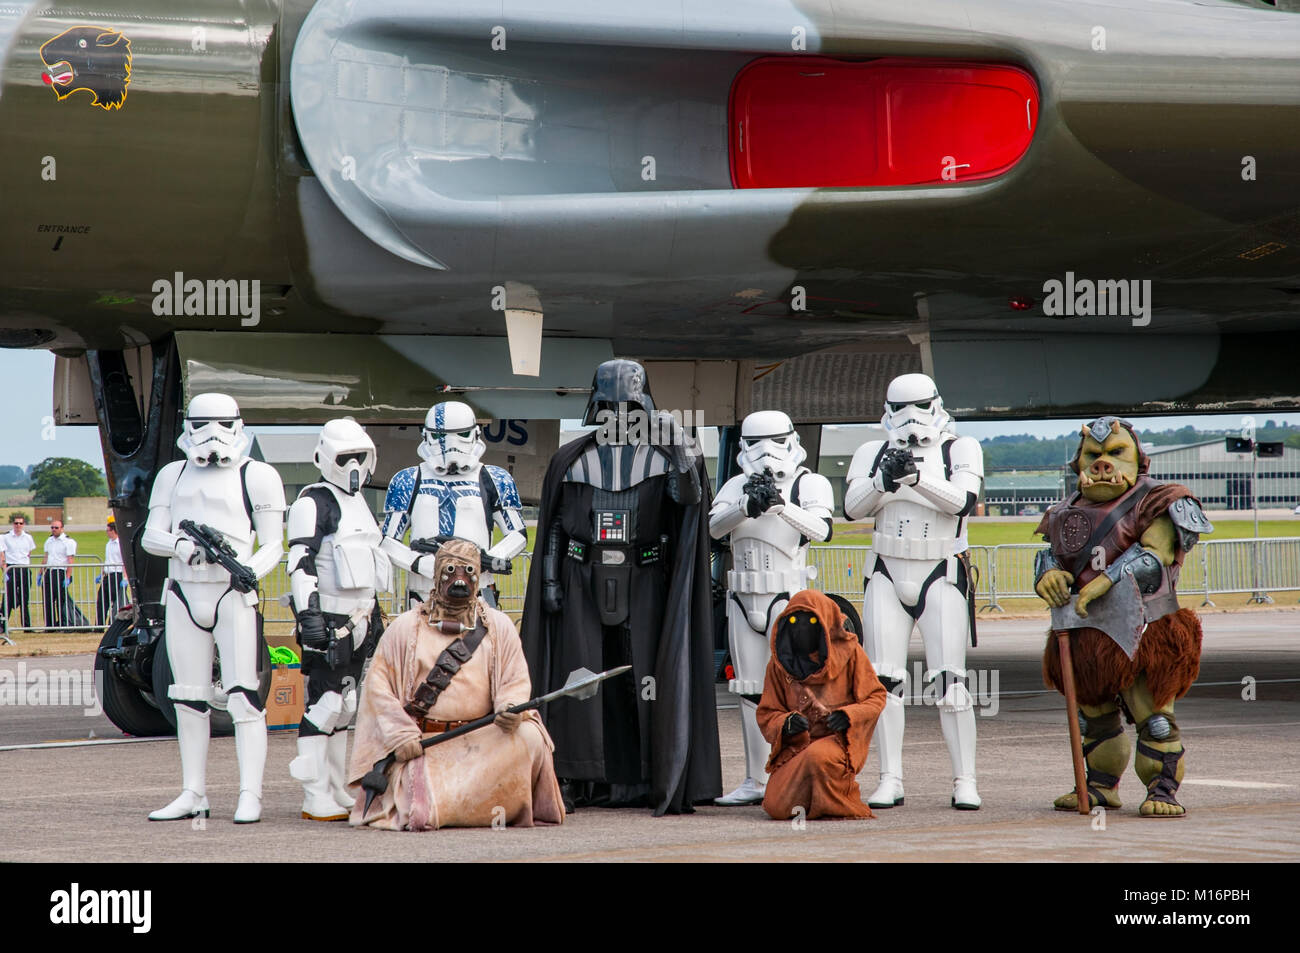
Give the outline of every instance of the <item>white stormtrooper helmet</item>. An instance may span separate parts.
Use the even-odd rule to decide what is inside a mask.
[[[177,445],[189,462],[199,466],[215,465],[223,467],[238,466],[245,458],[252,441],[251,435],[245,433],[237,402],[228,395],[217,393],[205,393],[194,396],[189,404]]]
[[[421,457],[430,463],[438,474],[455,474],[465,472],[476,467],[486,448],[472,408],[461,402],[450,401],[434,405],[426,416],[423,432],[423,439],[418,451]]]
[[[925,374],[915,373],[898,376],[888,386],[884,414],[880,421],[893,441],[898,443],[926,446],[938,439],[944,431],[951,428],[952,422],[944,407],[933,380]]]
[[[314,461],[324,480],[339,487],[349,494],[355,494],[366,484],[375,471],[377,456],[375,445],[363,428],[353,418],[338,418],[327,422],[322,428],[314,454]]]
[[[749,414],[744,420],[741,429],[741,449],[737,458],[739,465],[746,474],[759,474],[769,468],[777,479],[784,479],[792,475],[807,455],[790,419],[785,413],[777,411],[760,411]]]

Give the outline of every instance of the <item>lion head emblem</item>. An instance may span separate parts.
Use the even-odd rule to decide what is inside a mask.
[[[43,82],[54,90],[57,99],[61,101],[78,91],[88,91],[93,97],[91,104],[107,110],[120,108],[125,100],[130,79],[132,57],[129,39],[119,31],[107,28],[83,26],[68,29],[43,44],[39,50],[45,69],[42,75]]]

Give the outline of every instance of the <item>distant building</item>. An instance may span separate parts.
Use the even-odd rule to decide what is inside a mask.
[[[1246,510],[1255,506],[1251,454],[1227,453],[1224,438],[1220,437],[1191,444],[1148,447],[1147,452],[1151,460],[1150,474],[1157,479],[1184,484],[1207,508],[1225,510]],[[1282,457],[1261,457],[1257,462],[1259,506],[1263,508],[1291,508],[1300,503],[1300,448],[1284,447]]]
[[[1038,514],[1062,499],[1064,494],[1064,485],[1061,471],[1013,471],[1009,472],[993,472],[986,474],[983,499],[985,516],[1009,516]],[[1070,485],[1073,486],[1073,474],[1070,474]]]

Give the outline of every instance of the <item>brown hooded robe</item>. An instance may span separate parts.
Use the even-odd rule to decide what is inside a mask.
[[[822,623],[828,658],[820,669],[799,682],[779,662],[782,647],[778,644],[779,618],[771,631],[772,656],[767,668],[763,693],[757,709],[758,726],[772,747],[767,767],[770,774],[762,806],[773,819],[789,819],[797,808],[804,808],[807,818],[874,816],[862,799],[856,776],[864,765],[875,724],[884,707],[887,693],[855,635],[845,631],[842,613],[829,597],[811,589],[794,594],[781,615],[800,610],[813,612]],[[798,711],[808,720],[810,729],[786,739],[782,729],[788,717]],[[830,732],[825,720],[834,710],[842,710],[849,716],[850,726],[845,733]]]

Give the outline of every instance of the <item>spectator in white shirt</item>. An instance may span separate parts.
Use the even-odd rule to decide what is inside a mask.
[[[101,626],[110,623],[124,600],[125,574],[121,551],[121,543],[116,530],[114,516],[109,516],[106,529],[108,538],[105,552],[103,572],[99,580],[100,584],[97,596],[96,623]]]
[[[0,571],[4,571],[4,617],[0,626],[0,631],[7,629],[9,615],[16,606],[21,609],[20,623],[23,628],[31,628],[29,604],[29,595],[31,583],[30,556],[36,545],[33,536],[25,531],[26,519],[15,513],[11,518],[11,531],[0,535]]]
[[[77,548],[75,540],[63,533],[62,520],[56,520],[51,523],[49,536],[44,543],[45,567],[43,578],[43,598],[46,626],[57,628],[74,624],[69,609],[70,597],[66,591],[72,580],[72,564],[76,556]]]

